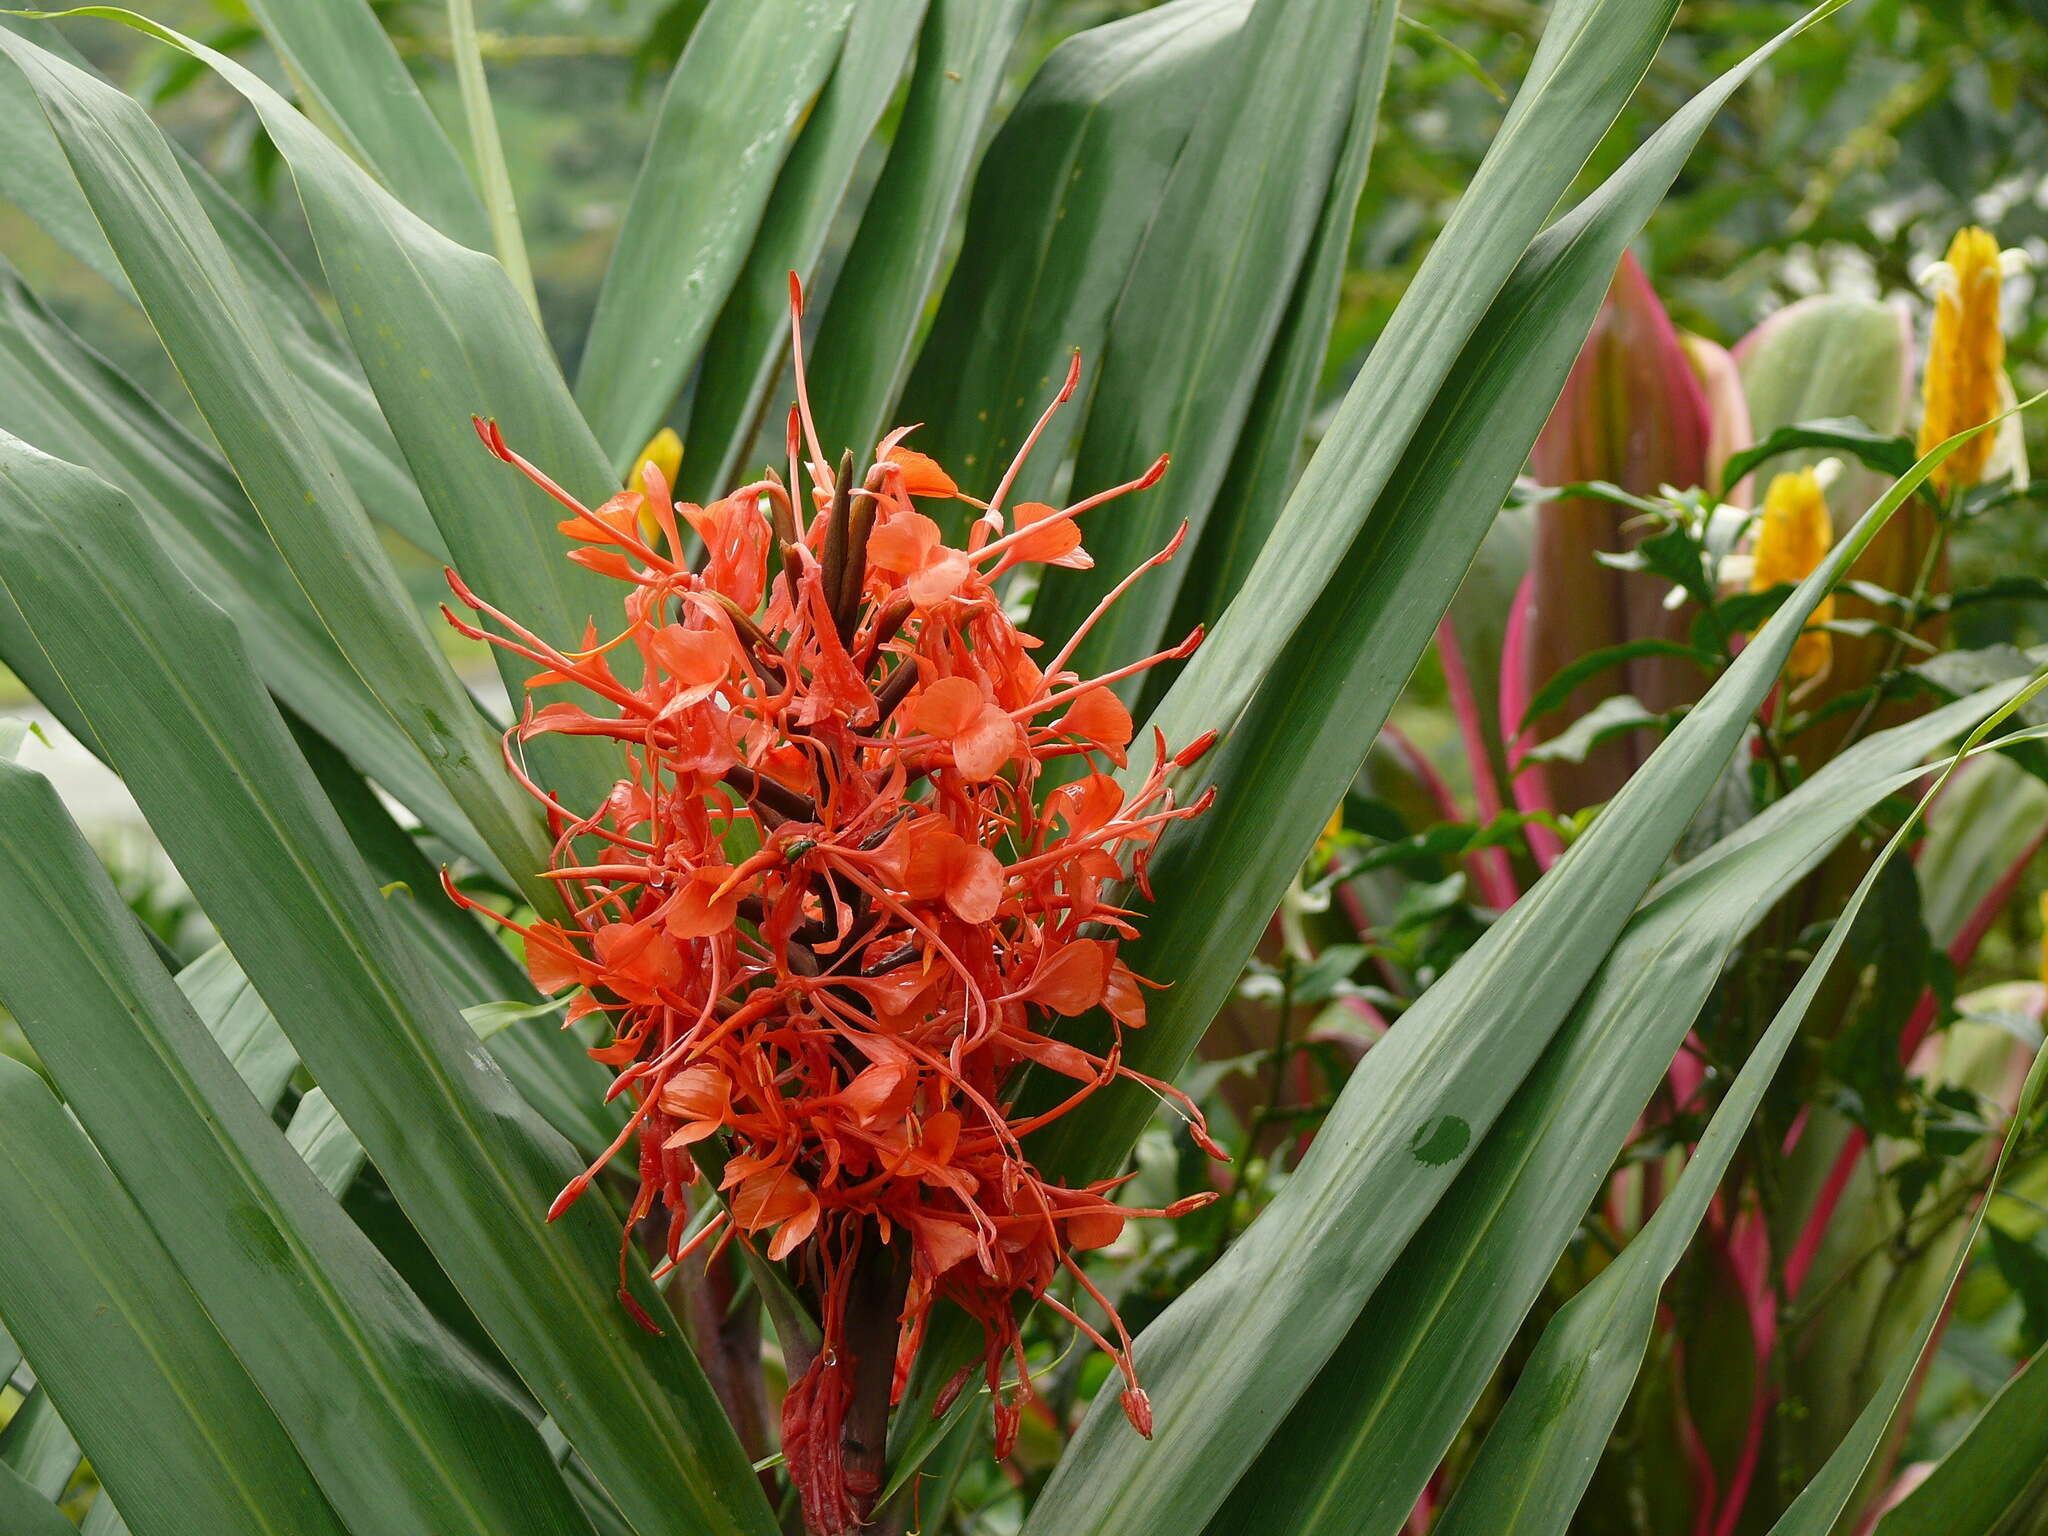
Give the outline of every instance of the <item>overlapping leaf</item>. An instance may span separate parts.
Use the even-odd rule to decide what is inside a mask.
[[[159,963],[46,781],[24,769],[0,763],[0,885],[12,918],[0,940],[0,994],[132,1198],[295,1439],[330,1502],[351,1525],[431,1536],[447,1533],[576,1530],[574,1507],[547,1454],[516,1407],[472,1368],[361,1233],[318,1185]],[[11,504],[22,484],[12,452],[0,477],[0,494]]]
[[[1398,1532],[1539,1295],[1737,943],[1784,891],[1816,865],[1875,803],[1915,780],[1920,759],[2012,696],[2018,684],[2006,684],[1870,739],[1660,883],[1629,923],[1520,1090],[1210,1528],[1212,1534],[1354,1536]]]
[[[1163,452],[1173,455],[1173,471],[1155,492],[1124,505],[1089,528],[1092,570],[1048,569],[1031,615],[1042,634],[1071,635],[1111,588],[1186,522],[1199,538],[1224,479],[1303,263],[1340,177],[1360,184],[1395,24],[1392,0],[1268,0],[1254,7],[1230,50],[1168,180],[1113,317],[1074,470],[1074,485],[1089,491],[1134,479]],[[1097,621],[1075,655],[1084,676],[1157,650],[1188,562],[1177,561],[1157,570]]]
[[[0,1059],[0,1221],[12,1239],[0,1248],[0,1306],[87,1452],[104,1489],[136,1509],[136,1536],[341,1536],[344,1532],[276,1418],[99,1155],[33,1072],[10,1060]],[[30,1536],[36,1527],[9,1519],[6,1528]]]
[[[496,745],[394,573],[371,524],[316,427],[314,406],[287,371],[261,310],[196,201],[157,129],[134,101],[20,38],[0,30],[0,47],[37,97],[139,297],[275,544],[344,655],[430,764],[506,870],[518,877],[545,864],[544,843],[529,804],[500,768]],[[558,899],[532,879],[534,901],[551,909]]]
[[[916,67],[891,149],[838,279],[811,353],[812,401],[826,452],[848,445],[864,453],[877,441],[908,371],[927,303],[1000,86],[1003,69],[1025,17],[1026,0],[930,0],[920,34]]]
[[[1080,350],[1088,391],[1103,366],[1103,337],[1153,213],[1191,130],[1214,91],[1252,0],[1177,0],[1079,33],[1054,48],[990,143],[975,180],[962,248],[904,393],[902,420],[923,423],[914,441],[979,494],[991,493]],[[1013,492],[1018,500],[1043,499],[1087,408],[1084,400],[1068,407],[1042,441]]]
[[[807,280],[816,272],[833,221],[854,190],[850,185],[863,148],[894,93],[912,53],[928,0],[864,0],[856,5],[837,63],[775,181],[752,247],[704,347],[700,374],[692,400],[679,490],[683,499],[704,502],[728,489],[751,447],[789,342],[788,273],[795,272]]]
[[[435,1257],[512,1364],[637,1527],[652,1532],[687,1517],[707,1532],[765,1536],[773,1523],[716,1400],[683,1347],[639,1329],[615,1301],[617,1222],[595,1197],[573,1205],[550,1227],[543,1213],[583,1164],[525,1105],[480,1046],[419,950],[404,937],[252,672],[233,628],[180,578],[120,496],[83,473],[15,449],[4,513],[11,551],[5,582],[166,849],[307,1065],[364,1145]]]
[[[52,454],[91,468],[127,489],[186,574],[237,622],[271,689],[295,711],[348,751],[356,764],[468,856],[490,863],[490,855],[427,763],[350,667],[296,585],[226,466],[42,306],[17,275],[0,263],[0,426]]]
[[[853,0],[712,0],[695,27],[664,92],[654,131],[603,283],[578,372],[576,395],[617,470],[623,473],[672,405],[741,269],[799,124],[832,69],[853,10]]]

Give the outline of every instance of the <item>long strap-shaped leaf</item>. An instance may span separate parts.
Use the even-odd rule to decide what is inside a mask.
[[[17,1476],[28,1491],[52,1502],[60,1498],[71,1482],[83,1458],[80,1444],[66,1425],[48,1393],[35,1386],[0,1432],[0,1464]]]
[[[770,1514],[720,1407],[685,1348],[638,1328],[616,1301],[618,1224],[595,1197],[574,1204],[551,1226],[543,1214],[583,1164],[534,1116],[481,1047],[418,949],[404,938],[253,673],[233,628],[182,580],[120,497],[77,470],[12,449],[4,521],[11,552],[4,580],[170,855],[305,1062],[369,1152],[407,1214],[503,1352],[637,1527],[650,1534],[691,1518],[710,1536],[771,1531]]]
[[[991,492],[1064,377],[1073,350],[1084,353],[1084,377],[1091,385],[1103,362],[1102,337],[1175,162],[1225,67],[1252,0],[1175,0],[1064,39],[1047,57],[990,143],[976,176],[962,244],[934,322],[905,388],[901,420],[923,423],[914,443],[952,469],[977,495]],[[1014,488],[1015,500],[1044,498],[1084,407],[1077,404],[1052,424]]]
[[[1342,1339],[1397,1255],[1446,1192],[1476,1137],[1485,1136],[1593,974],[1770,690],[1803,623],[1829,587],[1919,482],[1903,481],[1829,555],[1567,854],[1424,995],[1354,1071],[1303,1162],[1273,1204],[1206,1274],[1139,1336],[1135,1357],[1157,1405],[1155,1438],[1148,1444],[1117,1427],[1104,1400],[1091,1412],[1036,1507],[1027,1530],[1055,1531],[1087,1504],[1102,1533],[1164,1531],[1207,1519]]]
[[[922,316],[1001,85],[1003,68],[1029,8],[1024,0],[929,0],[909,94],[886,162],[835,285],[811,355],[812,401],[825,451],[872,451],[908,372]]]
[[[322,408],[317,423],[359,498],[377,519],[429,553],[441,552],[438,535],[360,369],[299,275],[253,218],[180,144],[168,143],[205,214],[226,245],[276,341],[286,367]],[[134,291],[32,92],[0,91],[0,196],[12,202],[72,256],[106,279],[120,295],[134,301]],[[0,14],[0,29],[12,30],[88,74],[93,69],[53,24]]]
[[[788,352],[788,273],[813,274],[842,203],[868,190],[851,186],[860,155],[898,85],[914,48],[928,0],[866,0],[856,6],[837,62],[776,180],[752,247],[704,347],[685,440],[687,450],[678,484],[682,498],[703,503],[729,488],[752,442],[770,389]]]
[[[490,227],[485,207],[458,152],[425,100],[367,0],[250,0],[250,7],[311,115],[412,209],[463,244],[488,249]]]
[[[1866,899],[1923,814],[1932,789],[1873,864],[1722,1100],[1672,1192],[1636,1239],[1551,1321],[1475,1462],[1435,1528],[1443,1536],[1517,1536],[1565,1530],[1638,1373],[1655,1319],[1659,1291],[1689,1242],[1799,1027],[1852,932]],[[1819,1475],[1773,1528],[1774,1536],[1825,1536],[1845,1507],[1885,1432],[1970,1250],[1966,1236],[1936,1306],[1865,1412]],[[1971,736],[1966,752],[2044,685],[2046,676],[2003,705]],[[2048,1059],[2043,1053],[2022,1092],[2018,1114],[2024,1117]],[[2008,1140],[1993,1175],[1993,1187],[2012,1146]],[[1972,1238],[1984,1214],[1981,1203],[1969,1229]],[[1935,788],[1963,759],[1950,761]]]
[[[832,69],[853,12],[853,0],[711,0],[674,67],[598,299],[578,373],[576,395],[614,464],[623,471],[669,411],[741,269],[798,126]]]
[[[397,578],[366,515],[316,430],[312,405],[284,368],[277,346],[215,232],[199,209],[160,134],[136,102],[10,33],[0,31],[0,46],[34,91],[140,298],[273,540],[345,656],[419,749],[507,870],[519,877],[546,865],[545,841],[530,803],[501,769],[496,745]],[[537,877],[524,883],[535,904],[554,911],[560,900]],[[515,304],[508,321],[524,321]]]
[[[177,983],[192,1008],[262,1109],[273,1112],[299,1063],[297,1054],[225,945],[217,945],[177,973]]]
[[[1203,532],[1189,556],[1163,632],[1176,638],[1214,620],[1236,595],[1278,517],[1300,464],[1309,417],[1326,361],[1357,214],[1377,132],[1383,78],[1362,81],[1343,149],[1330,183],[1312,243],[1300,265],[1287,309],[1269,352]],[[1147,714],[1172,681],[1163,671],[1146,674],[1139,705]],[[1383,75],[1391,50],[1381,50],[1378,61]]]
[[[1177,1072],[1233,984],[1247,953],[1369,749],[1535,439],[1593,319],[1627,240],[1641,227],[1717,110],[1772,50],[1845,0],[1828,3],[1725,75],[1672,118],[1591,198],[1526,251],[1412,439],[1397,472],[1369,505],[1324,482],[1317,505],[1356,532],[1346,559],[1232,726],[1232,690],[1185,673],[1154,717],[1176,742],[1196,734],[1185,713],[1205,697],[1218,709],[1205,723],[1226,730],[1205,771],[1220,793],[1210,812],[1163,839],[1151,869],[1154,886],[1177,894],[1147,913],[1129,959],[1138,972],[1173,984],[1151,1002],[1149,1025],[1126,1040],[1126,1060],[1155,1076]],[[1046,1162],[1090,1179],[1114,1169],[1154,1106],[1144,1093],[1118,1088],[1101,1091],[1041,1137]],[[1293,585],[1317,579],[1313,562],[1283,570],[1262,560],[1230,611],[1258,611],[1294,602]],[[1377,437],[1386,427],[1354,420],[1326,437],[1301,486],[1312,487],[1320,463],[1374,450],[1340,432]],[[1609,56],[1590,42],[1591,56],[1531,76],[1575,101],[1592,85],[1580,75]],[[1622,8],[1607,31],[1638,26],[1644,7]],[[1275,543],[1307,537],[1284,516]],[[1229,615],[1202,652],[1230,643]],[[1553,33],[1575,11],[1568,2],[1552,20]]]
[[[350,667],[294,582],[227,467],[42,306],[14,271],[0,264],[0,427],[52,454],[92,469],[128,490],[182,569],[238,623],[272,692],[350,754],[355,762],[430,826],[469,856],[491,866],[491,856],[423,757]]]
[[[2018,683],[1997,686],[1869,739],[1661,883],[1636,913],[1543,1056],[1244,1480],[1209,1529],[1213,1536],[1382,1536],[1399,1530],[1550,1276],[1736,945],[1785,889],[1816,865],[1876,802],[1914,781],[1924,756],[2013,696]]]
[[[483,452],[471,424],[473,414],[495,420],[513,447],[590,505],[602,501],[618,484],[570,395],[540,330],[497,261],[446,238],[388,194],[256,75],[223,54],[127,12],[100,8],[88,13],[123,21],[199,57],[251,102],[293,173],[308,223],[350,337],[454,562],[474,590],[556,644],[577,647],[591,624],[608,633],[618,602],[611,582],[567,558],[555,525],[566,513],[551,497]],[[616,767],[598,742],[545,738],[525,748],[536,777],[573,805],[593,805],[610,789]],[[535,667],[519,655],[498,648],[493,655],[515,700]],[[620,652],[615,659],[630,677],[633,658]],[[539,866],[513,865],[517,876]]]
[[[1176,164],[1117,306],[1074,470],[1074,485],[1089,491],[1133,479],[1163,451],[1173,454],[1173,472],[1158,494],[1138,499],[1086,530],[1095,565],[1086,571],[1049,568],[1032,610],[1034,629],[1050,638],[1071,635],[1108,592],[1185,522],[1200,539],[1330,193],[1353,123],[1375,119],[1397,15],[1392,0],[1262,0],[1253,9]],[[1177,561],[1156,570],[1097,621],[1075,654],[1085,676],[1155,650],[1190,562]]]
[[[342,1536],[345,1529],[318,1492],[299,1453],[150,1230],[92,1147],[33,1071],[0,1057],[0,1226],[10,1237],[0,1248],[0,1308],[90,1459],[103,1488],[136,1509],[136,1536]]]
[[[76,1529],[58,1508],[11,1469],[0,1463],[0,1526],[16,1536],[75,1536]]]
[[[0,936],[0,993],[122,1183],[282,1419],[334,1507],[354,1527],[426,1535],[577,1530],[575,1507],[538,1438],[515,1406],[479,1374],[307,1170],[156,960],[45,779],[12,765],[0,765],[0,889],[11,918]]]
[[[2044,1347],[2004,1384],[1967,1431],[1916,1488],[1878,1523],[1878,1536],[1998,1536],[2040,1496],[2044,1470],[2048,1470],[2048,1347]]]

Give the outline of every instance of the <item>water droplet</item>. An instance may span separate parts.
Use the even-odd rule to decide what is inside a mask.
[[[1455,1115],[1439,1115],[1431,1118],[1418,1127],[1409,1144],[1410,1153],[1419,1161],[1430,1166],[1442,1166],[1452,1161],[1465,1151],[1471,1139],[1471,1127],[1467,1121]]]

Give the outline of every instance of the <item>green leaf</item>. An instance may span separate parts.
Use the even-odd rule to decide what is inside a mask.
[[[347,330],[455,562],[472,589],[554,644],[580,646],[591,623],[608,632],[620,602],[614,582],[570,560],[554,526],[566,513],[557,503],[510,466],[495,464],[476,439],[471,414],[498,422],[511,446],[588,504],[600,503],[619,485],[572,400],[544,338],[497,262],[446,239],[383,191],[256,75],[215,51],[123,11],[92,12],[118,19],[202,58],[251,102],[288,164]],[[571,804],[595,804],[612,786],[615,765],[601,743],[557,738],[528,744],[527,756],[539,777]],[[545,861],[518,863],[501,847],[500,854],[535,906],[551,911],[559,898],[528,873]],[[512,698],[521,699],[533,662],[496,648],[493,655]],[[487,784],[502,791],[509,785],[492,744]]]
[[[4,1463],[0,1463],[0,1525],[14,1536],[76,1536],[76,1529],[58,1508]]]
[[[1083,529],[1096,565],[1087,571],[1047,568],[1030,616],[1037,632],[1058,639],[1073,634],[1113,586],[1187,523],[1199,541],[1223,481],[1302,266],[1329,203],[1351,125],[1376,113],[1396,20],[1393,0],[1267,0],[1253,8],[1172,171],[1114,314],[1072,477],[1083,494],[1135,479],[1164,452],[1173,455],[1172,473],[1159,489],[1120,505]],[[1088,677],[1158,649],[1189,561],[1160,566],[1097,621],[1074,655],[1075,670]]]
[[[316,1086],[302,1097],[287,1128],[287,1138],[325,1188],[338,1199],[345,1193],[366,1160],[362,1145],[336,1111],[324,1091]]]
[[[310,116],[409,207],[459,242],[482,251],[491,238],[491,220],[457,152],[416,85],[367,0],[248,0]]]
[[[994,108],[1008,57],[1029,8],[1025,0],[930,0],[920,34],[917,61],[891,149],[837,279],[810,353],[811,398],[822,443],[829,454],[844,445],[867,453],[878,440],[909,369],[920,326],[981,141],[982,131]]]
[[[91,468],[128,491],[186,574],[237,622],[274,693],[345,749],[368,774],[464,852],[489,864],[491,856],[429,766],[348,664],[299,590],[229,470],[210,447],[197,441],[42,306],[11,269],[0,267],[0,426],[57,457]]]
[[[1664,723],[1664,717],[1649,710],[1631,695],[1616,695],[1603,700],[1580,716],[1556,736],[1521,753],[1523,762],[1583,762],[1592,750],[1605,741],[1640,730],[1655,729]]]
[[[829,233],[844,201],[865,196],[865,188],[851,187],[857,164],[911,57],[928,0],[870,0],[856,6],[838,60],[777,177],[751,249],[703,349],[701,368],[692,400],[678,489],[681,499],[705,503],[729,487],[756,437],[769,392],[787,356],[790,331],[788,273],[814,274],[819,267]]]
[[[191,1007],[258,1103],[266,1112],[275,1109],[299,1064],[298,1056],[226,947],[218,944],[178,973],[177,983]]]
[[[1087,1500],[1092,1529],[1103,1534],[1177,1529],[1210,1516],[1375,1292],[1393,1259],[1455,1178],[1461,1154],[1491,1126],[1566,1015],[1714,782],[1782,667],[1806,615],[1947,449],[1943,449],[1864,517],[1552,869],[1423,996],[1354,1071],[1306,1157],[1260,1220],[1138,1338],[1135,1357],[1155,1403],[1155,1437],[1148,1446],[1128,1433],[1108,1395],[1099,1398],[1034,1509],[1028,1529],[1058,1530]],[[1331,1233],[1372,1233],[1369,1246],[1328,1241]]]
[[[292,1434],[336,1509],[352,1524],[397,1531],[549,1532],[576,1528],[573,1502],[518,1408],[472,1368],[346,1216],[318,1186],[159,963],[47,782],[36,773],[0,766],[0,902],[14,915],[0,939],[0,994],[84,1125]],[[199,997],[214,1003],[217,974],[198,978]]]
[[[1565,1530],[1637,1374],[1655,1318],[1659,1290],[1685,1250],[1767,1089],[1889,861],[1906,842],[1934,791],[1930,790],[1867,872],[1808,967],[1726,1092],[1678,1181],[1641,1234],[1551,1321],[1475,1462],[1437,1524],[1444,1536],[1486,1536]],[[1860,1478],[1883,1427],[1868,1410],[1835,1455],[1773,1530],[1781,1536],[1798,1529],[1819,1536],[1830,1528]],[[1970,735],[1965,754],[2008,716],[2025,693],[2015,693]],[[1929,466],[1926,461],[1892,493],[1900,502]],[[1879,1393],[1880,1400],[1904,1388],[1897,1370]],[[1952,773],[1962,755],[1950,760],[1936,787]]]
[[[1039,68],[983,155],[968,207],[965,236],[931,329],[905,388],[901,420],[923,423],[914,441],[982,495],[991,492],[1063,380],[1074,351],[1083,353],[1086,382],[1102,367],[1102,339],[1174,164],[1226,65],[1252,0],[1176,0],[1062,40]],[[1019,501],[1046,497],[1086,406],[1071,405],[1042,438],[1013,493]]]
[[[1524,731],[1564,702],[1580,684],[1601,673],[1640,657],[1667,656],[1692,661],[1711,671],[1722,659],[1716,654],[1662,638],[1651,637],[1631,641],[1582,656],[1558,671],[1538,690],[1525,707],[1520,729]]]
[[[1928,929],[1937,945],[1947,950],[1979,917],[1985,902],[2013,878],[2016,867],[2048,826],[2048,787],[2009,758],[1995,756],[1976,761],[1968,772],[1952,782],[1941,803],[1930,814],[1928,835],[1916,853],[1915,867]]]
[[[493,250],[537,323],[542,319],[503,148],[491,102],[471,0],[448,0],[449,37],[474,160],[491,228]]]
[[[1911,1343],[1899,1353],[1885,1379],[1834,1453],[1771,1530],[1771,1536],[1828,1536],[1848,1508],[1883,1445],[1891,1441],[1898,1415],[1946,1316],[1990,1206],[2021,1137],[2017,1132],[2039,1104],[2044,1080],[2048,1080],[2048,1048],[2043,1048],[2035,1057],[2016,1104],[2012,1121],[1982,1198],[1976,1204],[1945,1279]]]
[[[1875,736],[1846,753],[1788,796],[1660,882],[1636,912],[1537,1064],[1440,1204],[1410,1243],[1210,1529],[1210,1536],[1241,1532],[1275,1536],[1362,1536],[1399,1530],[1536,1301],[1737,943],[1787,888],[1817,865],[1874,803],[1917,779],[1921,758],[2016,692],[2009,684]]]
[[[1301,464],[1307,424],[1326,362],[1361,197],[1372,158],[1390,49],[1377,50],[1381,73],[1362,80],[1353,103],[1351,120],[1311,246],[1301,263],[1288,307],[1270,350],[1207,525],[1187,563],[1179,597],[1165,631],[1170,636],[1188,633],[1196,623],[1213,623],[1237,594],[1280,514]],[[1158,673],[1148,675],[1142,695],[1150,709],[1168,680]]]
[[[853,9],[852,0],[712,0],[672,73],[597,302],[578,372],[576,394],[615,468],[624,474],[672,406],[741,270],[798,126],[832,69]]]
[[[1821,450],[1850,455],[1868,468],[1892,478],[1908,470],[1916,457],[1910,438],[1878,432],[1853,419],[1806,422],[1777,428],[1761,441],[1729,458],[1723,472],[1723,483],[1734,484],[1771,459],[1795,450]]]
[[[0,1246],[0,1310],[28,1352],[40,1380],[78,1436],[104,1489],[136,1510],[135,1536],[245,1536],[342,1536],[344,1528],[320,1496],[296,1449],[121,1187],[33,1071],[0,1058],[0,1223],[14,1240]]]
[[[68,1487],[82,1459],[81,1447],[61,1418],[51,1397],[41,1389],[31,1389],[19,1408],[0,1432],[0,1465],[16,1475],[29,1493],[54,1502]]]
[[[429,762],[505,868],[520,876],[544,867],[547,847],[529,802],[499,769],[496,744],[404,591],[365,513],[314,426],[314,407],[285,371],[277,343],[153,125],[131,99],[2,30],[0,45],[34,90],[157,330],[280,551],[344,654]],[[560,899],[536,878],[526,883],[535,904],[552,911]]]
[[[441,553],[439,538],[384,419],[354,359],[305,284],[253,217],[178,143],[166,141],[206,215],[225,243],[277,343],[285,366],[322,408],[317,423],[360,499],[380,521],[428,553]],[[0,91],[0,191],[74,257],[106,279],[122,297],[134,301],[134,291],[32,92]],[[88,74],[93,70],[52,24],[0,15],[0,29],[12,30]]]
[[[1437,360],[1441,336],[1413,335],[1401,315],[1455,310],[1459,302],[1436,285],[1483,280],[1487,269],[1447,234],[1418,278],[1309,466],[1248,585],[1150,721],[1176,746],[1213,727],[1223,741],[1184,786],[1190,796],[1203,777],[1220,789],[1215,806],[1162,840],[1151,866],[1155,888],[1175,889],[1177,900],[1149,910],[1127,958],[1138,972],[1172,984],[1151,1003],[1148,1028],[1125,1041],[1126,1060],[1139,1070],[1171,1077],[1230,991],[1246,955],[1352,779],[1523,463],[1607,290],[1615,263],[1723,102],[1768,53],[1756,54],[1685,107],[1594,195],[1527,249],[1458,362]],[[1603,104],[1654,45],[1659,23],[1644,8],[1565,0],[1546,31],[1542,55],[1490,157],[1536,155],[1537,163],[1483,172],[1454,218],[1484,229],[1543,178],[1563,174],[1542,153],[1576,153],[1587,125],[1548,121],[1592,90]],[[1087,1179],[1113,1172],[1154,1103],[1121,1084],[1101,1091],[1038,1138],[1043,1163]],[[1395,466],[1381,463],[1425,379],[1380,372],[1410,351],[1451,376]],[[1344,557],[1331,571],[1320,563],[1335,545]]]
[[[710,1536],[768,1536],[773,1522],[715,1397],[680,1343],[642,1331],[616,1302],[619,1225],[596,1198],[575,1203],[550,1225],[544,1213],[583,1164],[526,1106],[472,1034],[421,952],[406,938],[251,671],[232,627],[179,577],[122,499],[79,472],[14,451],[1,458],[0,521],[16,559],[1,574],[171,857],[314,1075],[365,1146],[400,1204],[495,1342],[638,1528],[655,1532],[689,1517]]]
[[[1999,1536],[2039,1498],[2043,1464],[2048,1452],[2048,1348],[2038,1352],[2003,1385],[1968,1430],[1918,1486],[1877,1524],[1877,1536]]]

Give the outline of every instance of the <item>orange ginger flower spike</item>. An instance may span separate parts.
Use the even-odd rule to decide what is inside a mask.
[[[660,495],[672,470],[653,451],[625,494],[588,510],[479,422],[488,449],[564,504],[571,557],[624,583],[622,630],[561,646],[518,626],[449,574],[455,601],[494,623],[450,622],[542,665],[530,693],[577,686],[582,702],[528,703],[504,742],[507,765],[544,807],[556,839],[549,876],[562,884],[574,921],[518,925],[537,987],[573,991],[571,1018],[601,1017],[610,1038],[591,1053],[613,1068],[641,1169],[635,1216],[667,1212],[662,1274],[707,1242],[743,1241],[788,1269],[818,1311],[824,1346],[796,1372],[783,1408],[783,1446],[812,1532],[840,1536],[867,1520],[880,1485],[877,1427],[901,1391],[934,1306],[949,1299],[981,1322],[999,1455],[1012,1447],[1030,1384],[1018,1322],[1020,1304],[1044,1299],[1115,1360],[1130,1423],[1149,1434],[1151,1414],[1116,1310],[1080,1273],[1074,1254],[1112,1242],[1129,1218],[1181,1215],[1208,1196],[1145,1212],[1114,1203],[1115,1180],[1072,1189],[1044,1178],[1020,1139],[1120,1078],[1157,1093],[1219,1157],[1186,1096],[1124,1067],[1116,1037],[1101,1055],[1055,1038],[1053,1021],[1101,1008],[1117,1030],[1144,1022],[1141,982],[1115,954],[1132,916],[1104,894],[1143,874],[1153,840],[1209,803],[1176,804],[1167,778],[1208,749],[1213,733],[1173,754],[1155,732],[1153,768],[1128,795],[1097,764],[1122,764],[1133,724],[1108,684],[1191,650],[1201,637],[1095,678],[1070,671],[1071,643],[1042,667],[991,585],[1016,564],[1086,561],[1075,519],[1110,499],[1150,487],[1167,466],[1060,509],[1031,506],[1004,535],[1001,507],[1030,448],[1078,380],[1078,364],[985,505],[891,432],[864,476],[827,460],[811,414],[801,351],[802,290],[791,280],[798,402],[788,422],[789,481],[772,472],[706,507],[676,506],[706,549],[694,571],[657,551],[649,525],[678,526]],[[548,733],[606,737],[618,744],[623,773],[600,806],[564,807],[524,771],[519,745]],[[1027,1118],[1010,1110],[1015,1074],[1028,1063],[1072,1083],[1064,1100]],[[984,507],[964,550],[951,548],[916,501],[941,496]],[[718,1168],[722,1209],[693,1229],[686,1199],[701,1157]],[[1099,1330],[1047,1295],[1059,1274],[1075,1274],[1109,1319]],[[1091,770],[1034,804],[1043,764],[1070,756]],[[605,657],[629,645],[643,663],[637,685],[624,684]],[[588,1189],[604,1159],[561,1192],[557,1212]],[[1175,553],[1178,536],[1111,593]]]

